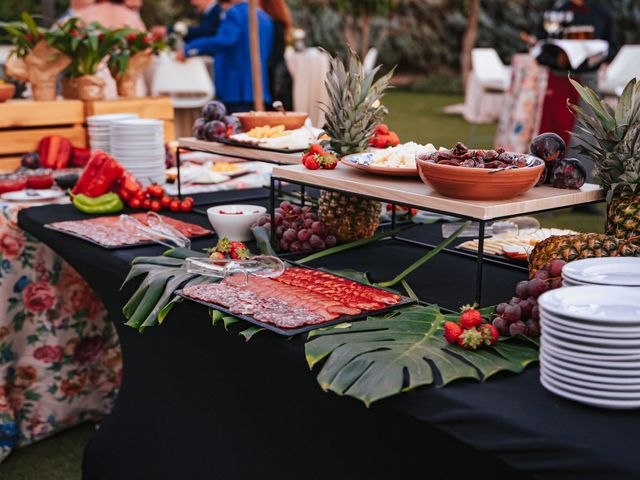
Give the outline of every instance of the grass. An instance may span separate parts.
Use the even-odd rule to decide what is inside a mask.
[[[30,446],[14,450],[4,462],[0,464],[0,479],[5,480],[35,480],[39,479],[56,480],[81,480],[81,464],[84,447],[94,432],[94,427],[92,423],[85,423]]]
[[[398,89],[391,91],[385,99],[385,105],[391,110],[387,122],[391,129],[396,131],[403,142],[411,140],[422,143],[433,143],[436,147],[443,146],[450,147],[460,140],[476,148],[489,148],[493,146],[493,138],[495,134],[495,125],[479,125],[475,132],[476,142],[471,137],[472,130],[461,116],[444,114],[442,110],[445,106],[463,102],[463,97],[454,95],[441,95],[409,92]],[[79,479],[82,452],[93,431],[92,424],[84,424],[31,446],[16,450],[0,466],[0,479],[5,480],[34,480],[44,478],[51,480],[70,480]],[[599,215],[569,210],[562,210],[557,212],[537,216],[544,227],[568,228],[584,232],[603,232],[603,214]]]

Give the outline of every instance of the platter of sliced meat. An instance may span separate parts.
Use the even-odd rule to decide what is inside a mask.
[[[73,220],[57,222],[45,225],[44,227],[83,239],[107,249],[124,248],[152,244],[152,240],[142,234],[129,231],[124,229],[117,216],[104,216],[82,220]],[[160,215],[161,220],[173,227],[189,238],[196,238],[211,235],[212,231],[198,225],[186,222],[162,215]],[[130,215],[146,225],[146,213],[136,213]]]
[[[290,267],[280,276],[275,278],[261,278],[250,275],[248,283],[243,284],[240,277],[228,277],[219,282],[189,286],[177,292],[179,296],[227,313],[279,334],[289,336],[340,323],[361,319],[371,315],[382,314],[392,310],[415,302],[411,299],[382,289],[370,286],[326,272],[308,268]]]

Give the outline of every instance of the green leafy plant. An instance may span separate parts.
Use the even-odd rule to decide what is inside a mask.
[[[317,376],[320,385],[324,390],[356,398],[368,405],[376,401],[420,386],[433,384],[443,386],[455,380],[466,378],[483,381],[502,370],[520,374],[528,364],[538,359],[537,342],[524,337],[510,341],[502,341],[493,346],[473,351],[450,345],[443,339],[443,326],[446,321],[454,319],[442,314],[436,304],[427,307],[415,306],[400,310],[384,316],[370,318],[366,321],[338,325],[331,328],[311,331],[305,348],[308,365],[312,368],[325,360]]]
[[[2,39],[10,42],[14,47],[12,54],[16,55],[18,58],[22,58],[29,54],[38,42],[45,38],[45,30],[37,25],[33,17],[28,12],[22,12],[21,17],[23,21],[4,22],[0,22],[0,26],[5,32]]]
[[[154,40],[148,33],[130,29],[123,33],[125,33],[119,40],[112,50],[109,58],[108,65],[113,76],[117,78],[123,75],[127,69],[131,57],[139,53],[150,49],[154,55],[167,47],[166,42]]]

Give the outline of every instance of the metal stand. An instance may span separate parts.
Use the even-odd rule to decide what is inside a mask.
[[[484,264],[488,263],[515,270],[528,271],[528,267],[510,263],[499,258],[492,258],[485,255],[484,249],[487,219],[483,219],[456,215],[462,220],[471,220],[479,223],[478,253],[469,252],[448,248],[442,250],[448,254],[475,259],[476,263],[475,288],[475,302],[482,306],[482,293],[483,271]],[[390,239],[431,249],[437,247],[427,243],[392,235]],[[271,180],[270,203],[272,213],[275,206],[275,182],[281,180],[272,176]],[[446,215],[451,215],[451,213],[434,209],[427,209],[421,206],[401,204],[405,207]],[[392,202],[391,227],[395,230],[397,223],[396,204]],[[287,182],[298,185],[303,189],[307,187],[318,188],[318,186],[298,181],[293,181],[288,179]],[[272,245],[277,248],[275,237],[275,226],[272,214],[272,228],[271,237]],[[364,198],[389,203],[387,199],[366,195],[358,195]],[[322,186],[322,189],[350,195],[351,192]],[[529,212],[527,214],[533,214],[556,210],[566,207],[554,207],[556,208],[545,209]],[[494,221],[504,219],[513,216],[509,215],[490,219]],[[584,205],[600,203],[602,201],[593,201],[580,204]]]

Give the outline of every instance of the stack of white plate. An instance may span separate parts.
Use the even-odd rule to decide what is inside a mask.
[[[111,124],[111,153],[121,164],[125,168],[139,179],[144,184],[154,183],[165,184],[165,158],[164,135],[164,121],[153,119],[131,119],[117,121]]]
[[[540,352],[541,382],[546,389],[565,398],[593,406],[617,409],[640,408],[640,289],[625,287],[592,285],[561,288],[546,292],[538,299],[542,331]]]
[[[603,258],[594,258],[575,261],[565,265],[562,270],[563,286],[594,285],[602,285],[640,287],[640,257],[607,257]]]
[[[87,119],[90,147],[92,151],[99,149],[104,151],[110,154],[111,134],[110,126],[112,122],[127,119],[139,118],[139,115],[135,113],[123,113],[119,114],[108,114],[88,116]]]

